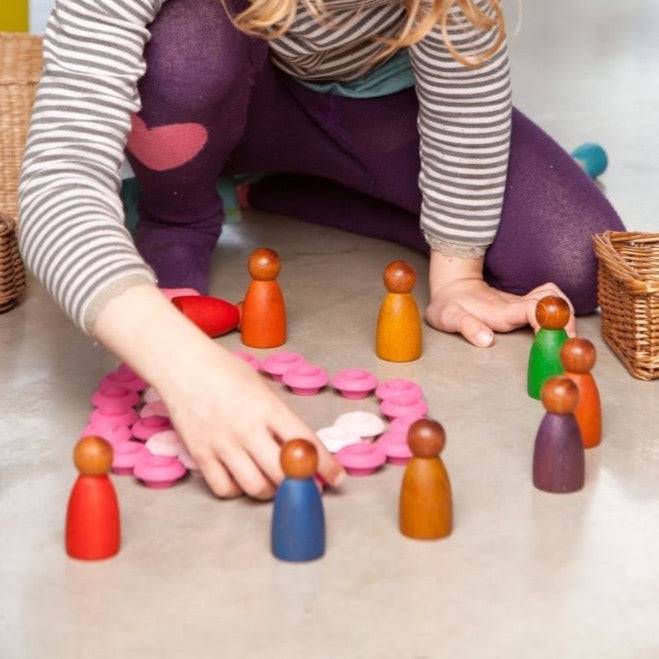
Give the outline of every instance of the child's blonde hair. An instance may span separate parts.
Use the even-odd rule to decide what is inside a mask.
[[[469,67],[475,68],[487,61],[500,47],[505,37],[505,28],[501,0],[487,0],[487,11],[481,10],[474,0],[400,0],[407,12],[407,18],[398,36],[382,41],[387,47],[378,55],[377,60],[384,59],[398,50],[420,41],[430,30],[439,25],[448,50],[457,61]],[[280,37],[289,29],[297,15],[298,1],[319,21],[325,20],[329,16],[324,0],[251,0],[249,7],[233,18],[236,27],[246,33],[270,39]],[[448,33],[451,17],[451,12],[456,6],[473,26],[483,31],[497,30],[497,39],[487,50],[473,54],[463,54],[454,47]]]

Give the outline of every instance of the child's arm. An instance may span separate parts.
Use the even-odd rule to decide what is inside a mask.
[[[410,47],[419,103],[419,129],[421,144],[421,172],[419,180],[423,198],[421,217],[421,227],[431,248],[430,284],[431,302],[425,315],[431,324],[441,330],[463,334],[470,342],[483,347],[491,345],[494,339],[493,331],[507,331],[534,322],[534,302],[544,294],[563,294],[550,283],[522,297],[502,293],[488,286],[483,279],[483,257],[488,246],[493,242],[500,220],[507,175],[512,107],[508,58],[505,43],[486,63],[476,68],[470,68],[456,60],[447,47],[438,26],[422,40]],[[456,6],[448,23],[448,32],[454,46],[463,55],[474,56],[492,49],[500,36],[497,27],[486,33],[473,27]],[[489,3],[481,0],[476,4],[486,12]]]
[[[140,110],[137,81],[145,72],[143,49],[149,35],[147,28],[165,0],[57,0],[44,39],[45,67],[35,103],[20,186],[21,219],[20,234],[22,253],[29,267],[75,322],[131,365],[161,393],[192,456],[197,458],[211,487],[222,497],[245,491],[257,497],[271,497],[274,485],[281,477],[275,435],[283,439],[299,436],[314,440],[309,431],[251,370],[201,333],[174,308],[154,286],[155,277],[139,255],[123,222],[123,211],[119,195],[119,175],[131,114]],[[343,470],[321,447],[320,474],[331,484],[335,484]]]

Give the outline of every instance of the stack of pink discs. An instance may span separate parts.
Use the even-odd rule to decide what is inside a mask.
[[[378,386],[378,381],[374,375],[365,369],[357,368],[347,368],[341,370],[334,375],[331,381],[332,386],[345,398],[354,400],[366,398]]]
[[[265,359],[262,364],[262,370],[274,380],[280,382],[282,381],[284,375],[288,370],[305,362],[304,358],[300,353],[282,351],[274,354]]]
[[[390,431],[383,435],[377,440],[376,444],[384,453],[389,463],[394,465],[401,466],[405,466],[412,456],[407,440],[407,435]]]
[[[287,369],[282,378],[282,382],[292,390],[296,395],[307,396],[318,394],[322,388],[326,386],[329,380],[327,372],[323,369],[315,365],[304,362]]]
[[[146,449],[134,466],[133,471],[133,475],[139,480],[149,487],[155,489],[164,489],[172,486],[186,475],[187,469],[178,458],[153,455]]]
[[[120,441],[113,444],[113,453],[112,472],[118,475],[129,475],[133,473],[133,469],[137,461],[141,458],[145,451],[144,445],[139,442],[133,441]]]
[[[104,412],[125,412],[137,404],[140,399],[139,394],[134,390],[120,385],[112,384],[106,382],[100,386],[91,399],[92,405]]]
[[[101,428],[91,423],[90,423],[82,431],[81,437],[94,436],[99,436],[114,445],[117,442],[130,440],[132,437],[131,429],[127,425],[114,427],[115,428],[107,427]]]
[[[94,426],[100,432],[116,429],[122,426],[131,426],[140,417],[133,408],[129,408],[122,412],[106,412],[96,408],[90,415],[90,425]]]
[[[138,392],[142,391],[147,387],[147,383],[125,364],[121,364],[116,370],[109,373],[104,377],[99,385],[99,389],[105,384],[119,385]]]
[[[344,447],[336,454],[336,458],[341,465],[346,469],[347,473],[353,476],[365,476],[373,474],[376,471],[386,462],[386,456],[380,447],[376,444],[372,444],[368,442],[361,442],[358,444],[354,444]]]

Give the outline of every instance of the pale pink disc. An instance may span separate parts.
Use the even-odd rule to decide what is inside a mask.
[[[347,473],[353,476],[364,476],[372,474],[386,462],[386,457],[383,451],[375,444],[367,442],[360,443],[347,446],[342,449],[336,454],[336,458],[341,465],[346,469]]]
[[[329,452],[335,453],[347,446],[358,443],[362,441],[361,437],[357,433],[346,427],[332,426],[319,429],[315,432],[316,436]]]
[[[157,456],[150,454],[146,449],[133,468],[133,475],[149,487],[156,489],[164,489],[172,486],[186,474],[187,470],[178,458]]]
[[[416,395],[419,400],[423,394],[420,386],[411,380],[402,378],[395,378],[380,382],[376,389],[376,395],[381,401],[403,393],[407,394]]]
[[[332,386],[346,398],[351,399],[362,399],[368,396],[378,385],[378,380],[374,375],[365,369],[357,368],[347,368],[341,370],[334,375],[331,380]]]
[[[301,363],[287,370],[283,375],[282,382],[292,390],[294,394],[305,396],[317,394],[322,388],[326,386],[329,380],[327,371],[315,365],[307,363]]]
[[[427,403],[422,398],[418,398],[416,393],[403,393],[383,400],[380,404],[380,410],[382,414],[391,419],[399,417],[423,417],[428,411]]]
[[[271,355],[264,360],[262,364],[262,370],[269,375],[275,380],[281,382],[284,373],[291,368],[305,362],[304,358],[301,354],[293,352],[282,351]]]
[[[116,474],[123,475],[132,474],[134,466],[145,451],[143,444],[133,441],[120,441],[113,444],[113,453],[112,472]]]
[[[150,416],[169,416],[169,412],[165,404],[161,399],[152,403],[146,404],[140,411],[140,416],[143,418]]]
[[[153,403],[161,400],[161,396],[154,387],[150,386],[146,389],[143,395],[143,400],[145,404]]]
[[[261,371],[262,367],[260,360],[253,355],[249,353],[242,351],[234,351],[233,354],[244,361],[250,366],[257,372]]]
[[[112,444],[121,441],[129,441],[132,437],[132,433],[130,427],[126,425],[113,428],[106,427],[104,428],[100,428],[96,425],[90,422],[83,430],[81,437],[94,436],[99,436]]]
[[[137,420],[131,429],[132,434],[135,439],[142,441],[147,441],[154,433],[172,429],[172,425],[170,420],[167,416],[152,415],[151,416],[143,417]]]
[[[164,457],[177,457],[184,447],[179,435],[173,430],[165,430],[153,434],[146,442],[145,447],[151,454]]]
[[[122,426],[130,426],[140,417],[134,409],[130,408],[124,412],[105,412],[99,409],[94,410],[90,416],[90,424],[96,427],[99,431],[112,430]]]
[[[102,385],[92,396],[91,402],[95,407],[104,411],[113,412],[124,412],[138,403],[140,399],[139,395],[135,390],[119,385],[107,383]]]
[[[335,426],[348,428],[360,436],[363,440],[371,440],[380,435],[385,431],[386,425],[384,421],[378,416],[372,413],[359,410],[340,415],[336,420],[334,424]]]

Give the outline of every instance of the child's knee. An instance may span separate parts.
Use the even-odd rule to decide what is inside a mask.
[[[150,27],[151,37],[145,52],[147,71],[139,86],[144,106],[152,99],[173,109],[194,110],[198,104],[208,105],[223,101],[242,86],[250,84],[250,71],[256,71],[267,58],[267,45],[265,41],[250,37],[238,31],[219,0],[168,0]]]

